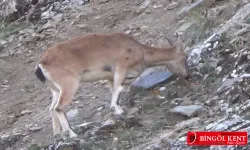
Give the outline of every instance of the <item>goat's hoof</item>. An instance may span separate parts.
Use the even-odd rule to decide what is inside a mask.
[[[122,115],[124,113],[120,106],[118,105],[113,105],[111,104],[110,108],[113,112],[114,110],[114,115]]]
[[[112,106],[111,104],[110,109],[110,110],[115,111],[115,106]]]
[[[114,115],[119,116],[123,114],[125,112],[118,110],[120,111],[115,110],[114,113]]]
[[[77,134],[72,131],[71,130],[69,137],[72,138],[77,138],[79,136]]]

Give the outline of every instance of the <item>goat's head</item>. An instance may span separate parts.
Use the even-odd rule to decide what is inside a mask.
[[[185,51],[186,46],[186,42],[185,45],[180,38],[180,37],[177,33],[177,40],[173,46],[171,43],[172,49],[171,53],[172,59],[170,60],[165,62],[165,64],[169,70],[170,71],[175,74],[186,78],[187,80],[189,77],[187,65],[187,61],[188,55]]]

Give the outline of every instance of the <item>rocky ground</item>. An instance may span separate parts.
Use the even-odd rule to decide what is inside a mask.
[[[42,149],[71,150],[83,149],[88,150],[147,150],[164,150],[191,149],[185,143],[186,133],[191,130],[224,131],[231,131],[246,130],[250,133],[250,114],[248,110],[250,106],[249,66],[250,58],[249,52],[250,4],[248,0],[196,0],[192,1],[140,0],[102,0],[90,2],[81,0],[65,0],[63,1],[43,1],[42,5],[31,12],[32,7],[26,6],[29,11],[18,17],[8,17],[0,22],[0,135],[0,150],[38,150]],[[193,77],[187,82],[174,76],[150,88],[131,87],[122,93],[121,104],[126,113],[126,119],[120,120],[114,119],[109,108],[110,104],[111,94],[106,83],[102,81],[98,82],[81,84],[72,105],[68,107],[67,115],[73,128],[79,135],[79,139],[69,139],[66,134],[61,137],[53,138],[51,119],[48,111],[51,101],[50,91],[34,76],[34,68],[42,52],[50,45],[55,42],[64,40],[81,33],[117,32],[118,31],[132,35],[141,42],[151,45],[157,45],[158,40],[166,38],[174,39],[174,33],[178,32],[189,46],[186,50],[190,54],[189,63],[189,70]],[[249,149],[249,147],[225,147],[212,146],[200,148],[193,147],[193,149]],[[0,7],[7,9],[6,2],[0,0]],[[40,2],[30,1],[36,6]],[[0,12],[0,18],[5,15]]]

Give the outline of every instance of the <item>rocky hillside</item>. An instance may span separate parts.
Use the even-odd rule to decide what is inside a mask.
[[[248,0],[103,0],[94,1],[77,0],[0,0],[0,120],[0,150],[109,150],[155,150],[200,149],[196,147],[187,147],[186,142],[186,133],[191,130],[198,131],[237,131],[241,130],[250,132],[250,114],[248,110],[250,106],[250,72],[250,51],[249,47],[250,29],[250,4]],[[67,109],[67,116],[75,132],[80,136],[76,139],[70,139],[66,133],[60,137],[53,137],[52,126],[48,108],[51,102],[50,90],[34,77],[34,68],[42,52],[49,46],[55,42],[62,41],[78,34],[93,33],[103,33],[106,32],[122,32],[132,35],[141,42],[150,45],[157,45],[159,40],[166,39],[175,40],[174,32],[180,35],[188,46],[186,50],[189,54],[188,64],[191,75],[189,82],[175,76],[167,77],[165,68],[152,68],[147,72],[155,72],[151,74],[147,73],[141,77],[147,79],[146,83],[151,85],[142,87],[134,86],[129,87],[122,93],[121,104],[127,116],[121,119],[114,118],[109,108],[110,104],[111,94],[105,81],[81,84],[73,102]],[[210,146],[201,148],[214,150],[225,149],[249,149],[250,147],[233,147]]]

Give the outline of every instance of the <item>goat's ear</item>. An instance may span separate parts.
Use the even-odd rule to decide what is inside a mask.
[[[176,47],[178,51],[183,51],[184,52],[187,46],[187,43],[184,43],[182,39],[181,40],[181,35],[179,35],[176,31],[175,34],[176,38],[177,36]]]

